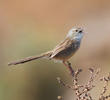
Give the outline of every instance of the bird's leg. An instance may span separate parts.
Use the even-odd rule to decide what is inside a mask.
[[[69,70],[70,74],[74,77],[74,71],[72,67],[70,62],[68,61],[67,60],[67,65],[65,61],[63,61],[63,63]]]

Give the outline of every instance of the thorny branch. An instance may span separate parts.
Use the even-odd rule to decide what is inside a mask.
[[[78,77],[80,73],[81,71],[82,73],[82,69],[79,69],[75,71],[73,69],[71,70],[74,71],[74,77],[73,75],[72,80],[73,84],[71,85],[67,84],[60,79],[62,78],[58,77],[57,79],[59,83],[65,87],[66,87],[73,90],[75,92],[76,96],[76,100],[94,100],[92,96],[91,97],[91,93],[90,93],[93,88],[95,87],[94,83],[95,79],[99,73],[101,71],[98,69],[95,70],[94,68],[89,68],[90,76],[89,80],[88,81],[85,85],[79,85],[78,78]],[[99,80],[102,81],[106,84],[103,86],[103,89],[100,95],[98,100],[105,100],[110,99],[110,94],[105,96],[104,96],[107,91],[108,82],[110,81],[110,72],[107,77],[104,77]],[[70,63],[67,64],[72,68]]]

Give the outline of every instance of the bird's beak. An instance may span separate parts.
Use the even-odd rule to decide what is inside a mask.
[[[83,29],[80,28],[79,31],[79,33],[83,33]]]

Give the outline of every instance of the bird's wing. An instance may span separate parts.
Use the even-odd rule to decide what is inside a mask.
[[[52,58],[59,53],[69,47],[70,47],[70,45],[74,42],[76,41],[71,40],[68,38],[67,38],[63,41],[53,49],[53,54],[52,52],[51,58]]]

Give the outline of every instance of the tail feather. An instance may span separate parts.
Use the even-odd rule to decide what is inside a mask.
[[[51,56],[51,52],[46,52],[48,53],[45,53],[39,56],[35,56],[29,57],[16,61],[15,61],[8,63],[9,66],[12,65],[22,64],[27,62],[41,58],[46,58],[44,57],[49,58]]]

